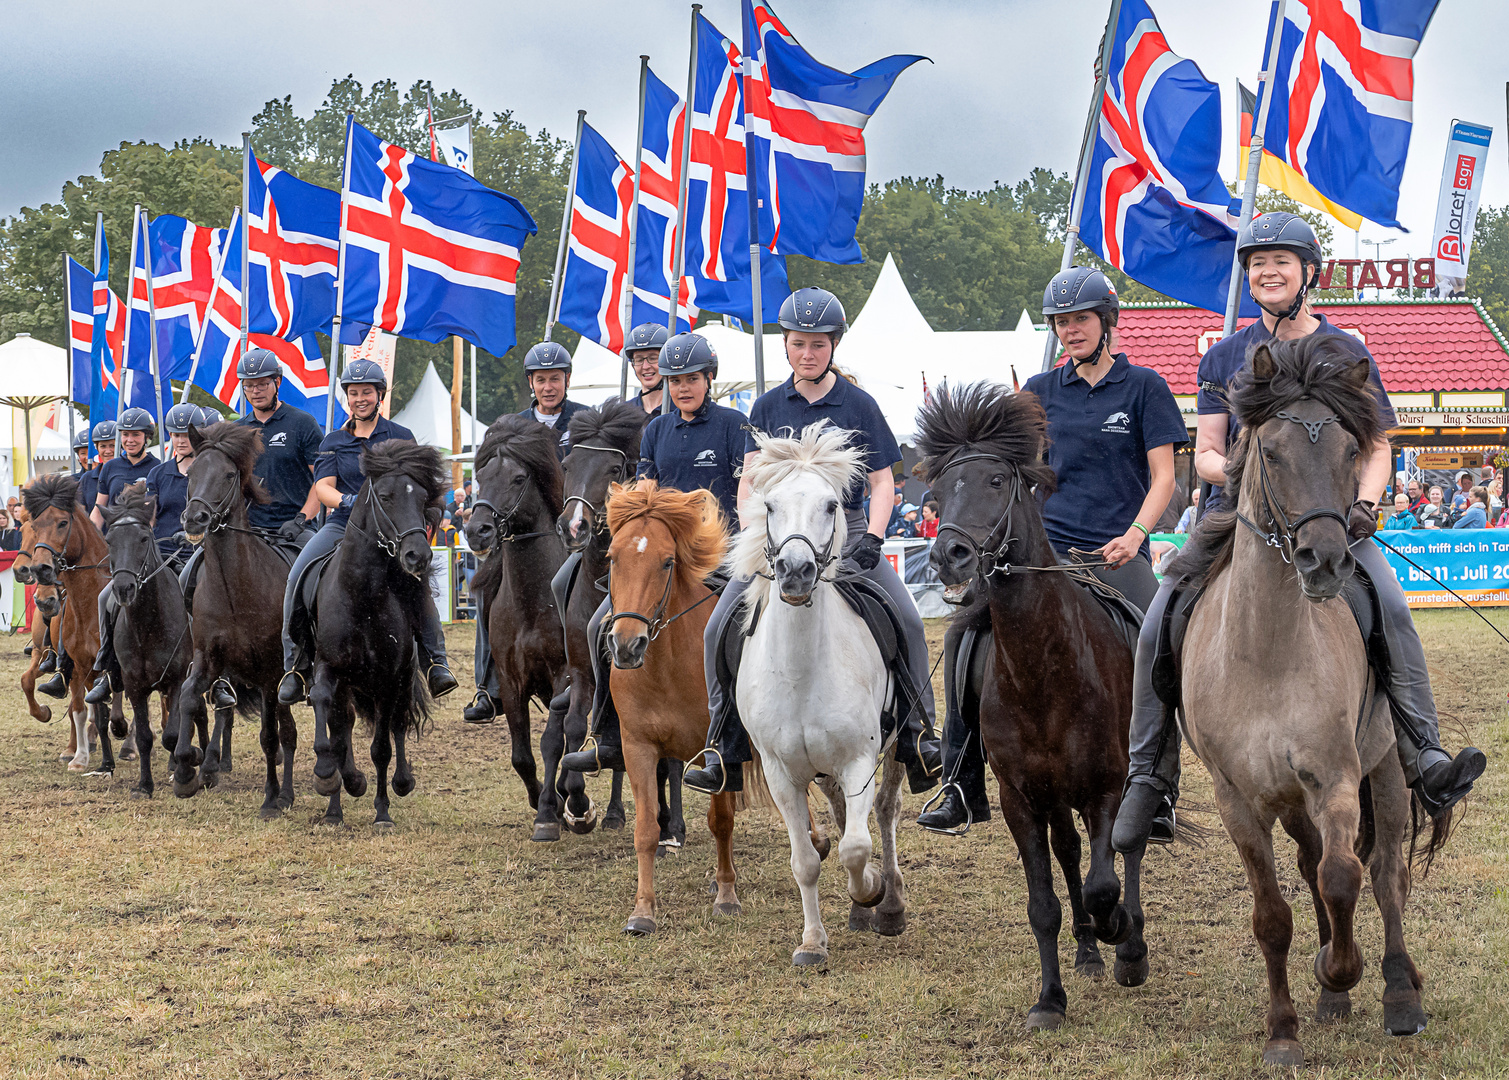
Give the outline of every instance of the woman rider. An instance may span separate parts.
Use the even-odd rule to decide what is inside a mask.
[[[670,337],[666,326],[658,323],[643,323],[633,328],[626,341],[623,354],[640,386],[640,393],[629,400],[640,405],[647,414],[654,415],[662,411],[664,378],[660,365],[661,350]]]
[[[284,601],[282,637],[285,673],[278,687],[278,702],[289,706],[306,700],[313,660],[291,635],[291,624],[300,608],[299,581],[307,565],[332,551],[344,536],[352,508],[364,482],[360,459],[365,447],[393,439],[414,440],[412,432],[380,415],[380,407],[388,385],[382,366],[370,360],[348,361],[339,381],[347,396],[348,423],[322,439],[313,490],[329,514],[324,526],[306,543],[290,569]],[[447,666],[444,640],[433,600],[427,600],[418,642],[427,668],[427,684],[432,697],[439,698],[458,686]]]
[[[718,358],[710,343],[698,333],[687,333],[668,338],[660,351],[657,368],[675,411],[654,417],[643,430],[637,477],[656,480],[660,485],[682,491],[706,488],[716,496],[730,525],[736,521],[737,469],[744,458],[746,417],[738,411],[715,404],[710,391],[718,370]],[[593,713],[593,738],[582,750],[562,758],[561,769],[575,771],[624,768],[617,712],[612,706],[601,648],[593,648],[592,657],[597,690]],[[588,623],[587,641],[598,643],[601,624],[611,605],[606,597]]]
[[[1226,456],[1237,436],[1226,393],[1256,345],[1273,339],[1288,340],[1318,333],[1335,334],[1369,362],[1383,432],[1397,426],[1376,365],[1365,346],[1310,310],[1306,294],[1318,282],[1323,253],[1312,229],[1302,218],[1282,211],[1256,216],[1238,235],[1237,253],[1254,299],[1262,310],[1262,318],[1210,348],[1200,362],[1196,468],[1203,481],[1224,485]],[[1463,798],[1487,765],[1484,753],[1469,746],[1452,759],[1440,746],[1438,723],[1423,650],[1402,589],[1378,545],[1367,541],[1377,527],[1377,504],[1392,473],[1392,454],[1386,435],[1377,442],[1365,466],[1350,517],[1351,551],[1381,609],[1390,670],[1376,672],[1389,698],[1404,775],[1433,817]],[[1137,651],[1128,786],[1113,830],[1112,847],[1124,853],[1170,837],[1178,793],[1180,736],[1174,719],[1151,687],[1160,624],[1176,583],[1167,578],[1145,620]],[[1217,488],[1207,503],[1205,514],[1236,507]]]
[[[836,372],[832,357],[847,325],[842,307],[836,296],[820,288],[802,288],[787,298],[778,313],[792,378],[758,398],[749,414],[751,427],[774,434],[798,436],[805,427],[823,420],[851,434],[851,444],[863,452],[867,479],[844,494],[843,507],[849,531],[844,555],[866,578],[886,591],[907,637],[909,665],[926,716],[909,715],[906,725],[920,724],[920,742],[910,736],[897,739],[898,753],[908,769],[914,792],[930,787],[940,768],[927,649],[921,620],[905,586],[889,562],[881,558],[884,532],[894,500],[893,466],[901,460],[900,449],[875,399]],[[685,784],[708,794],[742,790],[742,762],[752,759],[749,742],[733,704],[732,690],[718,684],[716,654],[725,628],[749,582],[735,579],[725,589],[707,625],[704,641],[704,664],[709,696],[710,723],[704,767],[686,771]],[[746,435],[742,477],[759,456],[752,435]],[[753,494],[747,480],[741,477],[737,497],[739,507]],[[861,506],[867,490],[870,496],[868,520]]]
[[[1174,450],[1188,442],[1186,425],[1171,390],[1157,371],[1131,364],[1125,353],[1113,352],[1113,330],[1119,319],[1119,302],[1112,284],[1098,268],[1072,267],[1052,278],[1044,293],[1043,312],[1067,355],[1063,365],[1030,378],[1022,389],[1037,395],[1049,420],[1047,462],[1057,476],[1057,488],[1042,504],[1042,519],[1050,542],[1061,561],[1072,561],[1071,552],[1086,552],[1112,564],[1090,572],[1125,596],[1140,610],[1146,610],[1159,588],[1150,561],[1149,533],[1165,510],[1174,489]],[[938,806],[920,815],[918,822],[932,831],[956,834],[973,820],[988,819],[983,756],[979,751],[977,717],[965,717],[950,692],[945,723],[946,779]],[[955,661],[944,659],[951,674]],[[975,753],[964,753],[973,740]]]
[[[143,408],[133,407],[124,410],[115,428],[120,454],[101,466],[98,480],[95,507],[91,513],[91,519],[103,532],[106,528],[100,509],[113,504],[126,485],[145,479],[152,468],[159,464],[158,458],[146,449],[156,431],[151,415]]]

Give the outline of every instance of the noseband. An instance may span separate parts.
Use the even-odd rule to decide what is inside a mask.
[[[520,534],[513,531],[513,518],[528,491],[522,489],[514,502],[506,512],[500,512],[489,500],[480,497],[474,500],[473,513],[483,509],[492,517],[495,528],[498,532],[497,541],[511,543],[546,536],[549,532],[541,531]]]
[[[581,503],[589,514],[593,524],[593,531],[599,533],[606,531],[607,527],[606,506],[599,508],[582,496],[570,495],[565,498],[563,507],[569,507],[573,502]],[[577,450],[586,450],[615,453],[622,459],[622,468],[627,473],[629,464],[627,454],[613,447],[578,444],[571,449],[574,454]]]
[[[206,499],[199,495],[190,496],[186,501],[185,512],[190,504],[198,503],[209,512],[209,521],[204,532],[213,533],[226,528],[236,528],[229,524],[231,511],[235,503],[235,499],[240,490],[239,482],[230,487],[223,498],[213,506]]]
[[[366,501],[372,511],[373,537],[377,547],[393,558],[397,558],[399,545],[410,535],[426,535],[425,527],[419,526],[400,531],[375,495],[370,480],[366,486]],[[349,527],[364,535],[369,535],[360,527],[350,520]]]
[[[675,558],[666,570],[666,584],[661,598],[651,616],[631,611],[616,612],[612,610],[612,569],[610,564],[607,586],[610,613],[603,623],[602,634],[610,633],[618,620],[625,619],[637,620],[645,624],[650,642],[655,641],[663,630],[678,619],[720,594],[713,592],[669,618],[665,615],[674,582]]]
[[[108,567],[108,561],[86,565],[70,563],[65,553],[71,541],[71,533],[73,521],[73,515],[71,511],[67,515],[64,537],[60,551],[44,541],[39,540],[34,544],[33,551],[38,548],[48,551],[52,556],[54,573],[60,575],[76,571]],[[57,587],[61,590],[62,584],[60,579]],[[36,563],[34,553],[32,562]]]
[[[1296,548],[1298,531],[1307,524],[1324,519],[1334,520],[1340,525],[1350,541],[1349,524],[1347,516],[1331,508],[1313,509],[1292,520],[1274,489],[1266,466],[1261,439],[1254,429],[1253,436],[1257,451],[1260,486],[1265,509],[1272,525],[1271,531],[1265,532],[1238,511],[1235,515],[1239,521],[1267,544],[1277,550],[1285,564],[1292,564]],[[1340,418],[1331,413],[1316,421],[1310,421],[1285,411],[1279,411],[1274,416],[1304,426],[1311,444],[1317,443],[1322,430],[1327,424],[1340,423]]]
[[[148,535],[148,552],[143,558],[140,568],[134,569],[126,567],[112,568],[112,577],[119,575],[127,575],[134,579],[138,588],[142,588],[171,564],[158,555],[156,568],[148,570],[149,560],[158,553],[156,539],[150,527],[141,521],[127,519],[115,521],[111,529],[119,529],[123,527],[133,527],[143,529]]]

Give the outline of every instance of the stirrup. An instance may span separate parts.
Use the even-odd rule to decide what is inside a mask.
[[[707,754],[712,753],[718,756],[717,764],[720,771],[721,782],[718,791],[707,794],[716,795],[725,793],[728,777],[728,770],[721,756],[721,752],[711,745],[694,754],[685,764],[689,765],[700,756],[703,760],[702,771],[706,771],[712,767],[707,762]],[[700,789],[694,788],[694,790],[702,791]]]
[[[919,818],[931,811],[934,805],[944,798],[951,789],[957,791],[966,811],[966,821],[962,826],[951,829],[940,829],[923,825],[923,829],[940,835],[965,836],[974,822],[973,814],[961,785],[956,781],[950,781],[941,785],[939,791],[927,800],[919,814]]]
[[[584,777],[597,777],[602,771],[602,767],[599,754],[599,744],[595,734],[589,731],[577,753],[586,753],[590,745],[592,755],[597,765],[592,771],[580,771]]]
[[[213,707],[234,707],[240,702],[233,686],[227,678],[221,676],[214,681],[206,691],[204,696]],[[218,705],[215,700],[216,690],[223,690],[231,699],[230,703],[225,706]]]

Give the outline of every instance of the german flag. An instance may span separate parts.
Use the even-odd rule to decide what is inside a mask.
[[[1363,220],[1361,216],[1327,199],[1288,164],[1265,149],[1261,158],[1258,181],[1270,188],[1283,192],[1302,204],[1323,211],[1353,230],[1359,229]],[[1238,158],[1238,188],[1245,181],[1250,151],[1250,139],[1256,107],[1256,95],[1238,82],[1241,104],[1241,114],[1238,127],[1240,147]]]

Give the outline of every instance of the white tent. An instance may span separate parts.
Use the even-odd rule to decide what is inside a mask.
[[[915,435],[915,414],[923,399],[924,383],[931,388],[946,380],[953,384],[987,380],[1011,384],[1013,368],[1022,382],[1040,370],[1044,346],[1044,330],[1034,325],[1025,310],[1013,331],[934,332],[911,298],[892,259],[888,254],[870,296],[852,322],[837,354],[838,364],[875,397],[899,441],[910,444]],[[754,386],[753,336],[713,322],[697,329],[711,341],[720,358],[720,374],[714,390],[720,396]],[[593,405],[619,392],[622,359],[584,338],[576,350],[570,396]],[[780,334],[765,334],[766,388],[776,385],[789,375]],[[636,392],[631,375],[630,392]]]
[[[68,353],[63,349],[22,332],[0,346],[0,416],[9,421],[6,436],[0,436],[0,442],[4,442],[3,486],[9,490],[18,472],[25,478],[35,473],[33,467],[15,468],[17,462],[25,465],[29,445],[33,464],[40,458],[55,459],[56,439],[44,441],[42,424],[54,404],[68,397]],[[62,458],[66,461],[69,456],[66,429],[66,414],[61,414],[64,424]]]
[[[451,396],[449,388],[441,381],[432,364],[427,364],[421,382],[403,409],[393,418],[394,422],[410,429],[419,443],[441,447],[449,451],[452,445]],[[461,428],[463,447],[471,448],[472,428],[472,415],[463,408],[461,412]]]

